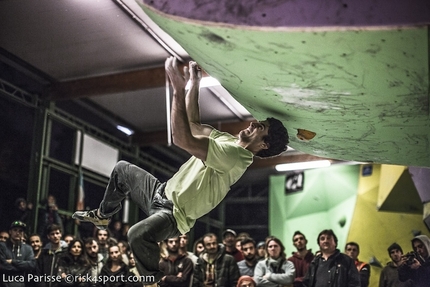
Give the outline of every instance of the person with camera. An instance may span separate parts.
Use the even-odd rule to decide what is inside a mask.
[[[396,243],[394,243],[389,246],[387,250],[391,260],[381,271],[379,283],[379,287],[411,287],[410,279],[406,282],[402,282],[399,280],[398,267],[401,264],[403,255],[403,251],[400,245]]]
[[[410,252],[402,257],[401,263],[398,269],[399,277],[400,281],[404,282],[410,279],[413,287],[428,287],[430,280],[430,238],[425,235],[418,235],[412,239],[413,252]]]

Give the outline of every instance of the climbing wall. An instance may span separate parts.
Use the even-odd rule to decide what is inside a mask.
[[[284,121],[291,136],[290,147],[317,156],[339,159],[400,165],[430,167],[429,72],[429,50],[428,29],[430,5],[424,1],[415,0],[407,7],[402,7],[400,1],[387,1],[386,8],[380,0],[377,4],[366,1],[354,3],[325,0],[316,6],[309,1],[224,1],[149,1],[141,6],[149,17],[176,40],[210,75],[217,79],[257,120],[272,116]],[[314,137],[306,139],[296,136],[300,128],[314,133]]]

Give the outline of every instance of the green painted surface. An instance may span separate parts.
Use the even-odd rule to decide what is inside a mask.
[[[304,184],[304,190],[293,194],[286,195],[284,190],[285,182],[285,175],[273,176],[270,177],[269,218],[269,231],[286,242],[290,242],[293,234],[297,229],[305,234],[309,241],[309,246],[314,250],[318,250],[317,246],[316,239],[320,231],[324,229],[333,229],[338,238],[340,246],[345,244],[349,232],[357,197],[357,192],[360,167],[356,165],[354,166],[334,166],[327,168],[311,170],[305,171]]]
[[[239,27],[193,22],[144,9],[147,14],[164,30],[174,38],[209,74],[218,79],[227,90],[257,119],[263,119],[269,116],[277,117],[287,125],[291,140],[290,147],[314,155],[338,159],[417,166],[430,166],[429,73],[428,27],[413,27],[373,30],[326,31],[316,30],[296,31],[285,29]],[[315,138],[307,142],[301,141],[296,137],[297,129],[306,129],[316,133]]]

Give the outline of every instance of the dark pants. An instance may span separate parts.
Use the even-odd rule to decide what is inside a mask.
[[[161,183],[158,179],[146,171],[136,166],[125,161],[120,161],[116,165],[112,173],[99,209],[100,214],[104,217],[110,217],[120,210],[122,206],[121,202],[128,194],[131,198],[148,217],[132,226],[128,232],[128,240],[136,262],[137,268],[140,274],[144,276],[154,276],[153,282],[146,282],[149,283],[157,282],[165,275],[159,270],[160,250],[158,243],[168,238],[176,237],[180,235],[172,210],[174,204],[164,196],[165,183]]]

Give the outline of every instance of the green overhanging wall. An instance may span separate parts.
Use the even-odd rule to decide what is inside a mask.
[[[224,88],[258,120],[272,116],[284,122],[291,137],[290,146],[297,150],[322,157],[356,161],[430,167],[429,137],[430,133],[429,102],[429,31],[427,26],[328,27],[275,27],[239,25],[227,25],[217,22],[198,21],[164,13],[144,5],[143,9],[148,15],[155,22],[184,48],[193,60],[197,61],[204,70],[220,81]],[[311,141],[301,141],[296,135],[298,129],[304,129],[317,133]],[[208,5],[216,5],[209,0]],[[167,10],[172,5],[165,5]]]
[[[335,166],[327,168],[305,171],[304,183],[304,187],[303,191],[292,194],[285,195],[285,175],[273,176],[270,179],[269,218],[269,229],[273,234],[286,242],[290,242],[293,233],[298,230],[304,233],[310,239],[310,246],[315,245],[314,250],[316,250],[316,240],[311,240],[317,237],[318,233],[324,229],[333,229],[341,243],[345,242],[350,225],[356,201],[359,170],[359,166],[350,165],[352,166]]]

